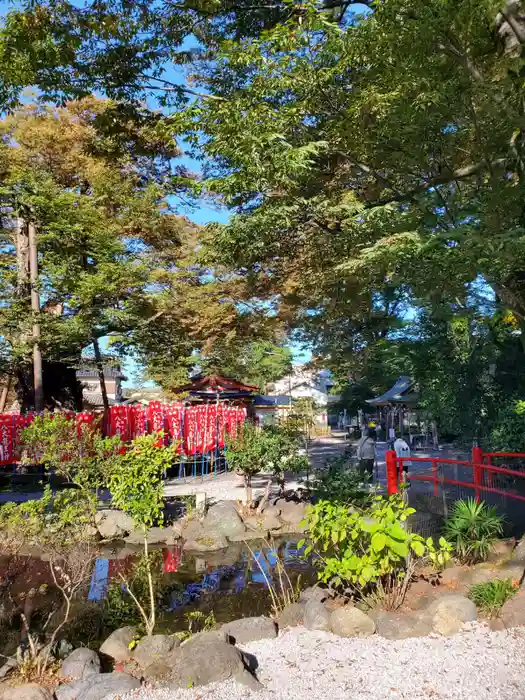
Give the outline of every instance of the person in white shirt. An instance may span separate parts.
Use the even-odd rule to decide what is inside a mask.
[[[397,457],[400,458],[406,458],[411,456],[411,451],[409,446],[402,436],[398,434],[394,443],[393,447]],[[403,461],[403,476],[405,481],[407,481],[408,473],[408,467],[411,466],[411,463],[407,461]]]

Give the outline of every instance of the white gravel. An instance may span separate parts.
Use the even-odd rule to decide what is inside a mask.
[[[449,638],[434,636],[396,641],[388,641],[376,635],[365,639],[344,639],[328,633],[307,631],[303,628],[288,630],[275,640],[265,640],[246,645],[244,649],[255,655],[259,661],[258,677],[265,687],[261,692],[254,692],[231,681],[198,688],[173,691],[145,689],[126,697],[145,700],[271,700],[277,698],[284,700],[459,700],[518,700],[525,695],[525,627],[492,633],[484,624],[470,623],[462,633]]]

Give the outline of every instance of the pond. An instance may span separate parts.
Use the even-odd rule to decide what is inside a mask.
[[[263,542],[235,543],[227,549],[211,553],[187,553],[180,545],[153,551],[155,565],[154,576],[156,589],[159,593],[157,632],[170,633],[188,630],[188,614],[198,610],[204,617],[212,613],[217,624],[244,617],[271,613],[271,598],[268,586],[278,582],[278,561],[283,562],[291,583],[295,589],[304,588],[315,582],[316,576],[311,557],[305,558],[297,547],[298,538],[289,537],[271,543]],[[103,639],[112,628],[131,623],[129,613],[135,614],[121,576],[128,578],[134,575],[135,565],[140,559],[141,550],[120,543],[101,550],[93,566],[92,575],[75,612],[76,623],[69,630],[70,641],[97,646],[97,637]],[[54,601],[56,605],[59,598],[53,588],[48,562],[39,557],[18,557],[15,568],[12,558],[0,557],[0,596],[17,602],[22,609],[31,600],[30,613],[36,626],[40,620],[45,619]],[[0,636],[9,637],[9,648],[20,638],[21,621],[18,614],[13,615],[7,625],[8,616],[3,615],[0,604]],[[98,611],[100,620],[95,624],[91,618]],[[87,615],[90,619],[83,622],[83,615]]]

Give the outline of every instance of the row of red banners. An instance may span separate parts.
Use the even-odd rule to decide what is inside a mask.
[[[239,426],[246,420],[246,408],[221,404],[206,404],[195,406],[186,406],[182,404],[163,404],[157,401],[150,403],[147,407],[137,406],[112,406],[107,414],[103,416],[102,427],[104,434],[109,436],[120,435],[125,443],[141,435],[162,432],[164,445],[176,443],[177,452],[188,456],[211,452],[219,448],[224,448],[226,436],[235,437]],[[36,413],[21,414],[0,414],[0,465],[13,463],[20,459],[20,432],[33,421]],[[93,412],[65,412],[65,415],[76,421],[79,431],[84,424],[93,424],[101,415]]]

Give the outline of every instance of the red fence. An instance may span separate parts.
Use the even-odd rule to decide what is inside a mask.
[[[519,532],[525,532],[525,453],[484,452],[479,448],[473,448],[471,461],[459,460],[437,457],[414,457],[398,458],[393,450],[386,453],[387,490],[389,494],[397,493],[401,482],[405,480],[403,476],[403,465],[407,468],[410,487],[408,494],[412,505],[427,512],[446,517],[449,505],[459,499],[474,497],[478,502],[482,500],[496,506],[505,516],[510,527]]]
[[[246,420],[246,408],[221,404],[206,404],[195,406],[186,406],[180,403],[166,404],[152,402],[146,407],[116,405],[104,414],[92,412],[64,412],[65,415],[76,421],[78,426],[92,423],[101,418],[101,427],[104,434],[109,436],[120,435],[124,443],[138,436],[163,431],[165,445],[176,441],[178,453],[185,456],[203,455],[225,447],[226,435],[235,435],[239,425]],[[20,459],[20,432],[34,420],[36,413],[22,414],[0,414],[0,465],[12,464]]]
[[[512,460],[521,460],[525,463],[525,453],[512,453],[498,452],[484,453],[481,448],[473,448],[471,461],[457,460],[435,457],[409,457],[399,458],[394,451],[387,451],[386,456],[387,478],[387,489],[389,494],[397,493],[403,477],[403,466],[409,471],[410,482],[425,482],[432,485],[434,496],[438,495],[440,486],[450,485],[472,490],[472,494],[479,502],[482,494],[491,493],[519,500],[525,501],[525,470],[520,463],[512,469],[506,464],[502,465],[494,464],[494,460],[503,460],[507,463]],[[418,464],[428,465],[427,470],[418,470]]]

